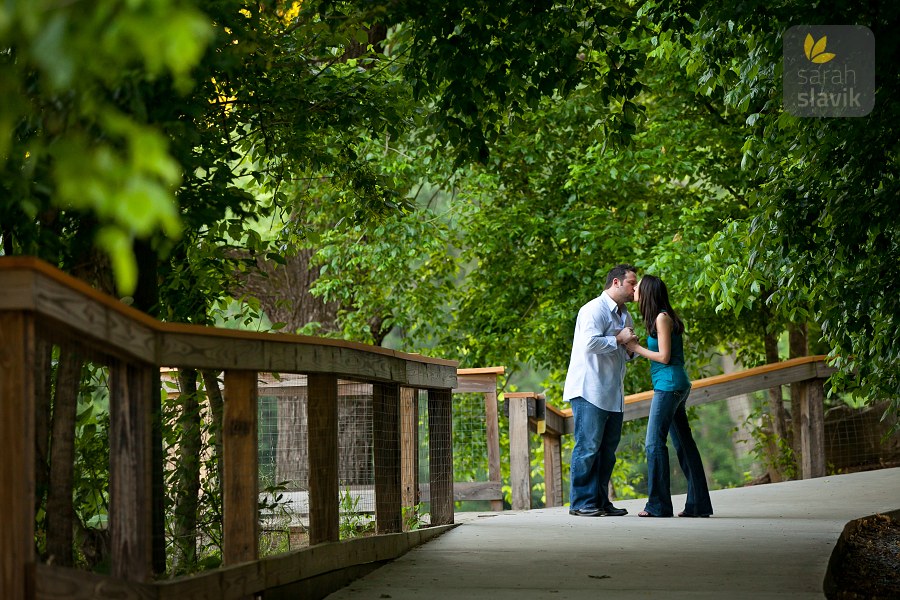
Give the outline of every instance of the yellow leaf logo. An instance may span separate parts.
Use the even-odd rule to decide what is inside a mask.
[[[835,54],[826,52],[827,36],[823,36],[820,40],[815,41],[811,34],[807,34],[804,44],[804,51],[806,56],[811,62],[819,64],[827,63],[835,58]]]

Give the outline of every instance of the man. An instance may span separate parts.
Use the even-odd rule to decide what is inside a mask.
[[[620,263],[608,272],[604,293],[581,307],[578,314],[563,399],[571,403],[574,421],[574,447],[571,460],[570,514],[577,516],[624,516],[628,510],[614,507],[608,496],[608,486],[616,460],[615,453],[620,440],[623,421],[625,364],[633,355],[627,351],[626,344],[636,339],[633,329],[633,321],[624,304],[633,300],[637,280],[635,266]]]

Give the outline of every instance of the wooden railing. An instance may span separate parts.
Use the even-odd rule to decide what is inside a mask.
[[[501,511],[503,507],[498,402],[497,403],[498,377],[505,372],[505,367],[494,367],[457,369],[458,384],[452,393],[476,393],[482,395],[484,400],[485,431],[488,480],[480,482],[454,482],[454,498],[457,502],[470,500],[489,501],[492,510]]]
[[[77,591],[79,598],[101,597],[112,589],[120,597],[207,597],[211,590],[231,588],[213,596],[236,597],[258,593],[270,586],[283,586],[307,575],[296,571],[310,556],[257,561],[258,532],[257,381],[259,372],[298,373],[308,376],[308,423],[310,544],[337,542],[339,537],[338,422],[336,404],[339,378],[371,384],[375,408],[374,447],[377,532],[386,534],[401,531],[403,489],[418,489],[418,482],[400,466],[403,447],[418,448],[411,414],[404,409],[412,388],[428,391],[431,525],[453,524],[453,495],[450,405],[452,389],[457,386],[456,363],[347,342],[282,334],[264,334],[158,322],[40,261],[24,257],[0,257],[0,552],[0,598],[61,598]],[[49,351],[51,345],[74,350],[109,369],[109,527],[111,543],[111,578],[36,563],[35,528],[36,418],[49,408]],[[153,431],[154,407],[160,402],[160,367],[224,371],[224,408],[222,431],[223,556],[225,565],[251,564],[166,583],[152,582],[159,550],[157,508],[162,487],[153,480],[162,469],[162,451]],[[347,545],[334,550],[319,550],[317,556],[355,552]],[[381,549],[379,560],[393,557]]]
[[[691,406],[722,400],[735,396],[789,384],[797,387],[800,396],[801,472],[803,479],[825,476],[823,385],[825,380],[834,370],[825,363],[827,357],[820,355],[793,359],[734,373],[701,379],[694,382],[687,404]],[[513,510],[530,509],[531,497],[529,432],[541,434],[544,445],[544,475],[546,490],[546,506],[562,506],[561,437],[574,431],[571,408],[561,409],[547,404],[544,395],[532,392],[504,393],[510,428],[510,482]],[[625,421],[648,417],[653,391],[646,391],[625,397]]]

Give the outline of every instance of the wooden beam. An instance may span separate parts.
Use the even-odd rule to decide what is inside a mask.
[[[559,435],[554,433],[546,432],[542,436],[544,447],[544,471],[545,493],[545,506],[549,507],[563,506],[562,481],[561,442]]]
[[[116,361],[110,365],[109,387],[110,431],[110,522],[112,575],[128,581],[141,582],[150,580],[152,576],[151,433],[151,400],[149,396],[154,366]]]
[[[102,352],[157,365],[210,369],[238,368],[263,372],[330,373],[356,380],[387,381],[412,387],[453,389],[457,384],[456,361],[427,357],[354,342],[285,334],[249,332],[174,323],[161,323],[43,262],[31,257],[0,257],[0,310],[31,311],[43,320],[49,319],[67,331],[75,334],[84,345]]]
[[[308,449],[309,461],[310,545],[339,540],[339,478],[337,384],[337,376],[322,374],[309,374],[308,379]]]
[[[509,408],[509,441],[510,479],[513,510],[527,510],[531,508],[530,459],[528,415],[528,397],[508,397],[511,395],[505,395]]]
[[[375,498],[376,532],[380,534],[400,532],[402,528],[401,477],[400,420],[400,387],[395,384],[373,384],[373,445],[375,476]]]
[[[496,381],[494,387],[484,392],[484,398],[486,429],[486,436],[488,467],[488,481],[502,485],[498,403],[496,385]],[[491,500],[491,510],[496,511],[503,511],[502,494],[500,499]]]
[[[454,523],[453,498],[453,476],[451,391],[447,389],[428,389],[429,456],[430,460],[430,479],[431,499],[430,503],[431,523],[435,525],[445,525]]]
[[[410,509],[415,507],[420,503],[419,492],[419,452],[418,423],[419,419],[418,402],[418,389],[403,387],[400,390],[401,482],[401,506]]]
[[[414,547],[441,535],[457,525],[424,528],[410,532],[357,538],[337,543],[322,544],[245,563],[214,569],[191,575],[145,583],[130,582],[104,575],[73,569],[41,564],[34,565],[35,594],[26,597],[38,600],[105,600],[111,598],[126,600],[228,600],[262,595],[266,597],[322,597],[337,590],[341,585],[322,591],[315,581],[317,577],[359,565],[368,564],[376,565],[399,557]],[[298,584],[294,590],[287,591],[290,584]]]
[[[453,498],[455,502],[470,501],[497,501],[502,504],[503,498],[502,483],[498,482],[483,481],[479,482],[453,482]],[[430,492],[430,484],[420,484],[419,491],[419,498],[421,502],[429,502],[431,497]]]
[[[0,417],[0,530],[0,598],[18,599],[31,597],[32,591],[28,575],[29,566],[34,563],[34,508],[35,482],[34,403],[35,385],[32,365],[37,361],[34,322],[31,315],[14,311],[0,311]]]
[[[814,379],[804,385],[805,390],[801,397],[801,411],[800,418],[802,479],[807,479],[825,476],[826,472],[824,441],[824,409],[823,404],[824,398],[823,379]]]
[[[492,367],[488,368],[466,369],[457,369],[457,384],[452,393],[481,393],[492,392],[496,395],[498,375],[504,374],[505,367]]]
[[[255,560],[258,556],[258,521],[259,479],[258,464],[258,409],[257,372],[250,370],[225,370],[224,375],[224,393],[222,438],[223,538],[223,564],[233,564]]]

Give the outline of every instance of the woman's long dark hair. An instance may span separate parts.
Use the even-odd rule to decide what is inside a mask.
[[[670,304],[667,288],[664,282],[658,277],[651,275],[644,275],[639,284],[639,305],[645,326],[650,336],[657,337],[656,318],[661,312],[665,311],[673,321],[673,334],[683,334],[685,325]]]

